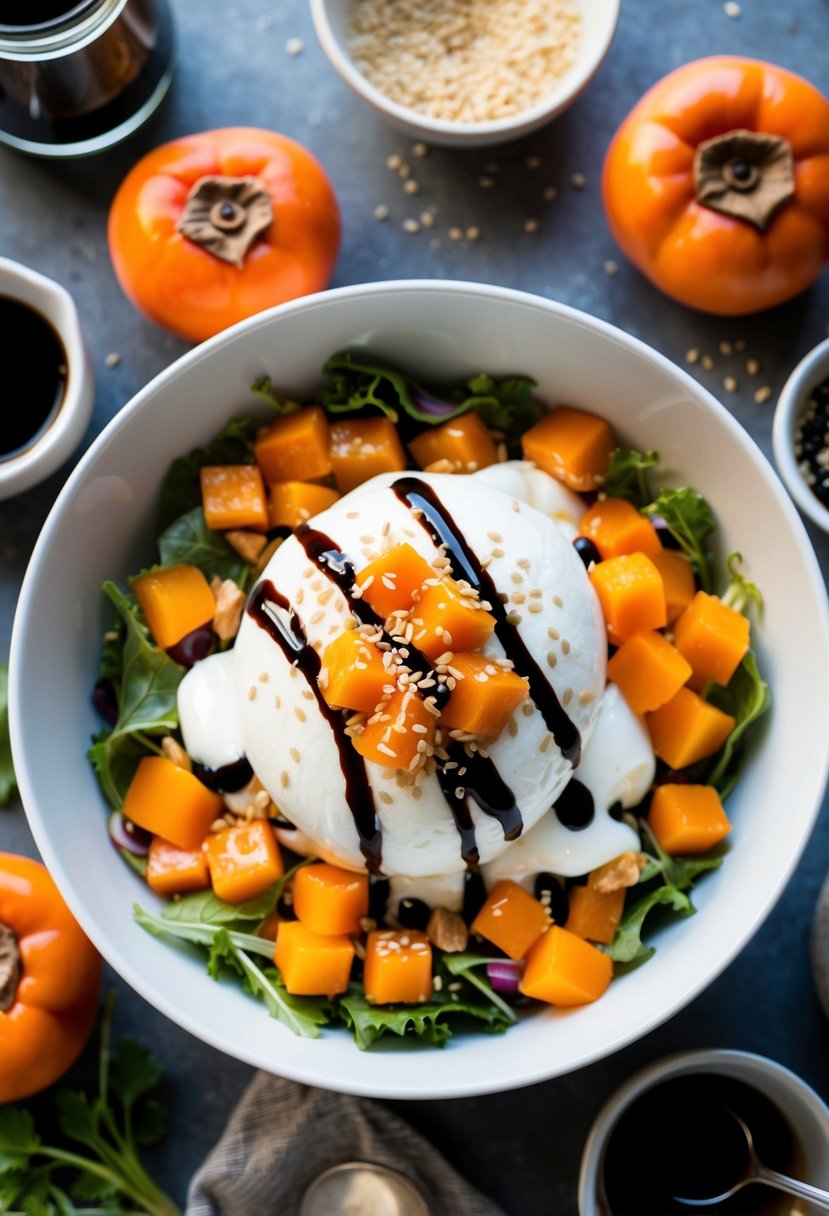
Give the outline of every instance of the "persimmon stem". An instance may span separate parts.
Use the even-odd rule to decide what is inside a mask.
[[[11,928],[0,920],[0,1012],[5,1013],[14,1005],[22,972],[22,963],[17,936]]]
[[[734,219],[750,223],[761,231],[765,230],[778,210],[792,199],[795,191],[792,147],[786,138],[738,128],[702,142],[696,148],[693,170],[696,200],[701,205]]]

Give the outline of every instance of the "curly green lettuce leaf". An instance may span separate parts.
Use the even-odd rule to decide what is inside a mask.
[[[762,615],[764,604],[763,596],[758,587],[754,582],[745,577],[740,568],[743,560],[742,556],[739,552],[735,551],[728,555],[726,562],[729,576],[729,583],[721,598],[722,602],[736,611],[746,615],[752,607],[756,609],[758,615]]]
[[[16,781],[13,766],[9,733],[8,710],[8,666],[0,663],[0,806],[4,805],[10,801],[16,791]]]
[[[612,943],[604,949],[616,964],[627,964],[643,962],[654,954],[655,948],[642,942],[642,933],[649,914],[657,907],[667,907],[676,914],[686,916],[695,912],[689,897],[675,886],[666,883],[652,890],[631,904],[623,914]]]
[[[631,503],[639,509],[644,508],[652,499],[647,472],[656,466],[659,459],[658,453],[654,451],[643,452],[631,449],[618,448],[611,453],[608,472],[603,480],[601,488],[603,493],[610,497],[621,498]]]
[[[443,1047],[452,1035],[451,1022],[456,1020],[462,1023],[474,1019],[486,1032],[501,1033],[515,1021],[513,1014],[508,1018],[497,1005],[460,994],[436,994],[427,1002],[416,1005],[370,1005],[358,985],[352,985],[347,994],[339,998],[337,1009],[340,1018],[353,1032],[356,1044],[362,1050],[369,1048],[381,1037],[388,1034],[415,1039],[426,1045]]]
[[[195,566],[203,572],[209,581],[215,575],[222,579],[233,579],[242,590],[247,590],[252,581],[253,569],[228,543],[220,533],[208,529],[202,507],[198,505],[172,522],[159,536],[159,564],[163,567],[184,563]]]
[[[199,475],[203,466],[243,464],[253,463],[253,445],[254,429],[250,420],[238,419],[230,422],[206,447],[192,450],[189,454],[173,461],[162,484],[159,501],[158,531],[163,532],[175,521],[201,503],[201,493]]]
[[[647,515],[661,517],[674,539],[691,562],[702,589],[710,594],[713,584],[712,555],[708,546],[709,537],[715,528],[714,515],[706,499],[697,491],[689,487],[683,487],[676,489],[662,489],[655,501],[645,506],[644,511]]]
[[[715,759],[714,767],[707,776],[707,783],[716,787],[722,799],[726,798],[738,780],[744,757],[745,736],[750,727],[769,710],[771,703],[770,689],[760,674],[754,653],[749,650],[726,687],[710,684],[706,690],[706,698],[718,708],[734,717],[735,725]]]
[[[286,416],[299,411],[305,407],[301,402],[280,393],[266,374],[255,379],[251,385],[251,392],[259,397],[275,410],[279,416]]]

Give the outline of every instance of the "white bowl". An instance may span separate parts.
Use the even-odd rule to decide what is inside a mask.
[[[618,20],[621,0],[577,0],[582,13],[582,38],[575,63],[555,84],[543,102],[514,116],[486,122],[468,123],[434,119],[411,108],[399,105],[368,81],[355,65],[348,48],[348,21],[354,0],[311,0],[311,13],[318,38],[329,61],[345,82],[373,109],[397,128],[414,139],[437,145],[461,147],[479,147],[498,144],[524,136],[546,124],[571,105],[590,82],[607,54]]]
[[[40,313],[51,325],[58,335],[65,351],[68,371],[63,396],[57,410],[44,427],[26,447],[0,461],[0,499],[5,499],[27,490],[53,473],[76,449],[88,424],[93,405],[95,381],[94,369],[82,331],[78,312],[70,293],[55,281],[15,261],[0,256],[0,295],[17,300]],[[32,358],[31,352],[9,352],[8,357]],[[21,404],[5,404],[3,408],[26,408]]]
[[[829,511],[812,492],[801,473],[794,451],[795,432],[802,411],[812,391],[829,376],[829,337],[811,350],[794,369],[783,386],[775,411],[772,436],[775,460],[779,471],[788,489],[801,511],[825,531],[829,533]]]
[[[644,1068],[622,1086],[611,1096],[594,1121],[583,1151],[580,1174],[578,1199],[580,1216],[609,1216],[602,1183],[605,1152],[611,1134],[625,1110],[646,1091],[675,1077],[692,1074],[708,1073],[733,1078],[760,1091],[784,1114],[803,1150],[804,1166],[801,1180],[829,1189],[829,1156],[825,1150],[829,1138],[829,1109],[816,1092],[794,1073],[774,1061],[755,1054],[739,1051],[713,1049],[683,1052],[658,1061]]]
[[[419,1098],[466,1095],[512,1088],[570,1071],[622,1047],[675,1013],[718,975],[754,933],[780,894],[809,837],[825,782],[829,710],[829,626],[823,581],[803,525],[775,474],[754,443],[715,399],[664,357],[610,325],[548,300],[498,287],[454,282],[408,281],[341,288],[256,315],[184,355],[127,404],[96,441],[68,482],[43,529],[21,592],[11,651],[11,725],[17,777],[38,847],[75,915],[111,964],[147,1000],[191,1033],[249,1063],[309,1084],[370,1095]],[[325,357],[347,345],[365,347],[430,379],[523,372],[537,379],[541,398],[599,411],[613,424],[622,443],[657,449],[672,484],[691,482],[711,499],[722,525],[723,551],[739,548],[766,597],[765,621],[758,633],[761,661],[775,698],[764,738],[728,805],[734,825],[726,866],[700,884],[697,915],[659,933],[655,958],[617,981],[596,1004],[573,1011],[540,1010],[501,1037],[456,1037],[445,1051],[386,1049],[360,1053],[345,1032],[325,1032],[319,1040],[296,1039],[235,985],[210,981],[202,960],[147,935],[131,920],[132,901],[155,906],[151,892],[114,857],[107,835],[104,803],[85,755],[90,734],[101,725],[89,703],[106,615],[99,587],[104,578],[124,579],[150,561],[157,491],[170,459],[213,437],[229,418],[252,408],[248,385],[265,372],[294,397],[314,392]]]

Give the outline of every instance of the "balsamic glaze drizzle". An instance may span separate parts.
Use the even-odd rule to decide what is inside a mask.
[[[567,784],[554,805],[554,811],[562,826],[572,831],[581,831],[588,827],[594,819],[595,811],[594,799],[589,789],[583,783],[572,777]]]
[[[247,611],[252,618],[277,644],[285,656],[305,678],[316,699],[320,711],[330,727],[338,750],[341,770],[345,779],[345,797],[358,834],[360,848],[370,873],[379,873],[382,859],[382,833],[363,759],[353,746],[350,738],[345,732],[345,722],[341,712],[329,707],[318,685],[321,662],[318,653],[309,645],[301,623],[288,602],[270,580],[262,580],[252,592]],[[287,615],[287,620],[276,609]]]
[[[213,791],[223,793],[231,793],[239,791],[250,782],[254,774],[247,757],[243,755],[237,760],[216,768],[210,767],[193,760],[192,766],[194,775],[206,786]]]

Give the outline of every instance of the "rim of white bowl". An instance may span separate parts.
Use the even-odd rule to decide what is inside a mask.
[[[829,1108],[817,1091],[795,1072],[771,1058],[743,1050],[720,1048],[703,1048],[673,1053],[644,1066],[612,1093],[596,1115],[583,1148],[578,1184],[578,1208],[580,1216],[599,1216],[595,1200],[596,1188],[605,1148],[612,1132],[624,1112],[638,1097],[671,1077],[708,1071],[727,1076],[734,1075],[731,1065],[740,1071],[752,1072],[759,1081],[770,1073],[799,1092],[817,1118],[823,1118],[829,1130]]]
[[[480,144],[489,135],[496,141],[515,130],[517,136],[537,125],[548,115],[553,118],[556,112],[577,98],[590,82],[605,59],[616,31],[621,8],[621,0],[606,0],[610,9],[605,18],[607,22],[606,36],[597,43],[591,56],[573,66],[560,80],[557,88],[538,104],[507,118],[471,123],[434,119],[412,108],[399,105],[372,84],[357,68],[335,33],[328,16],[328,0],[310,0],[311,14],[316,33],[325,54],[342,79],[364,100],[397,123],[410,128],[418,127],[424,134],[460,141],[465,137]],[[587,16],[582,8],[583,19]]]
[[[829,376],[829,338],[826,338],[805,355],[789,375],[779,396],[773,419],[772,436],[773,451],[778,469],[789,491],[800,509],[815,523],[829,533],[829,511],[812,492],[806,483],[798,465],[794,452],[794,434],[797,421],[808,395],[824,377]]]
[[[26,619],[57,522],[92,464],[158,387],[175,380],[206,353],[230,341],[238,334],[269,326],[273,319],[291,312],[308,311],[357,296],[437,291],[460,297],[479,296],[540,308],[586,326],[606,339],[632,349],[676,378],[692,396],[702,397],[721,422],[755,456],[768,490],[800,539],[805,574],[822,609],[813,626],[822,633],[824,650],[829,654],[829,612],[822,574],[808,534],[787,492],[756,443],[719,401],[679,366],[641,340],[588,313],[535,294],[491,284],[452,280],[406,279],[345,286],[303,297],[247,318],[181,356],[147,383],[104,428],[70,475],[45,522],[30,559],[15,613],[9,661],[9,726],[19,791],[33,835],[44,861],[76,919],[103,956],[131,988],[174,1023],[225,1054],[249,1064],[309,1085],[370,1097],[420,1100],[474,1096],[516,1089],[569,1073],[609,1056],[661,1025],[708,987],[742,951],[771,912],[800,859],[816,820],[829,772],[829,748],[825,755],[803,835],[740,936],[665,1006],[596,1047],[575,1055],[566,1067],[535,1065],[494,1081],[456,1082],[447,1066],[442,1082],[402,1088],[391,1081],[354,1085],[329,1076],[324,1068],[296,1066],[289,1057],[270,1061],[227,1033],[215,1033],[179,1010],[173,999],[155,986],[151,978],[139,971],[85,910],[58,855],[52,846],[35,797],[30,768],[22,748],[20,655],[25,645]]]

